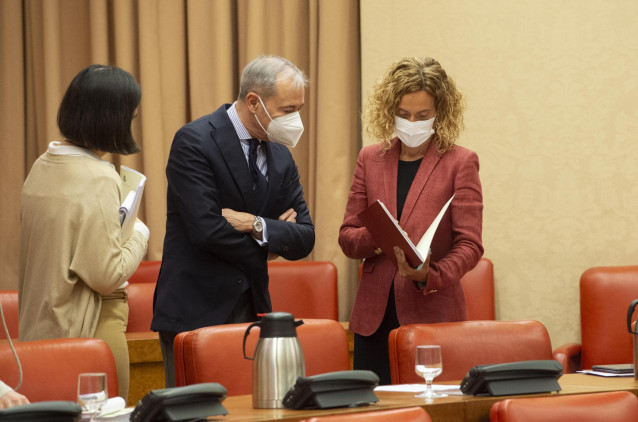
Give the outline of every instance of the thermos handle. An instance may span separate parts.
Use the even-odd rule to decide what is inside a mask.
[[[245,345],[246,347],[246,341],[249,334],[249,332],[253,327],[261,324],[260,320],[259,322],[255,322],[248,326],[243,339],[243,354],[245,359],[253,360],[255,356],[249,357],[246,354]]]
[[[636,307],[638,304],[638,299],[635,300],[630,303],[627,316],[627,326],[629,333],[633,334],[638,335],[637,331],[632,331],[632,326],[631,328],[632,320],[632,316]]]

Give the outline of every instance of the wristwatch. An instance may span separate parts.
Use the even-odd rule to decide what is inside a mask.
[[[253,223],[252,234],[255,237],[261,237],[263,232],[263,225],[264,223],[262,218],[258,216],[255,216],[255,219]]]

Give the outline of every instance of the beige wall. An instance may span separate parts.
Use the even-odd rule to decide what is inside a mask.
[[[495,263],[497,319],[536,319],[547,325],[554,347],[569,341],[579,341],[579,277],[588,267],[638,264],[638,24],[638,2],[633,0],[601,1],[586,0],[556,1],[461,0],[419,1],[365,0],[361,2],[362,92],[365,99],[374,80],[396,59],[405,56],[430,56],[438,59],[467,97],[466,129],[459,143],[479,153],[485,206],[483,233],[485,255]]]

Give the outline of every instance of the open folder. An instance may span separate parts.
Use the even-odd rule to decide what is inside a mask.
[[[393,249],[395,245],[401,248],[406,256],[406,260],[411,267],[416,268],[423,264],[429,253],[431,244],[435,233],[443,216],[451,203],[454,195],[451,197],[442,208],[437,216],[423,235],[417,245],[415,246],[383,203],[379,200],[374,202],[364,210],[357,215],[371,234],[375,242],[381,249],[392,261],[397,266],[398,266],[395,254]]]
[[[139,172],[123,165],[119,167],[122,184],[121,189],[121,205],[119,210],[120,216],[120,223],[122,228],[121,235],[122,242],[126,240],[131,236],[137,216],[146,180],[146,176]]]

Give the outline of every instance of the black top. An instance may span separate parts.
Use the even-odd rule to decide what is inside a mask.
[[[399,160],[398,168],[397,187],[397,220],[400,220],[405,201],[412,183],[415,177],[422,160],[422,159],[412,161],[403,161]]]

